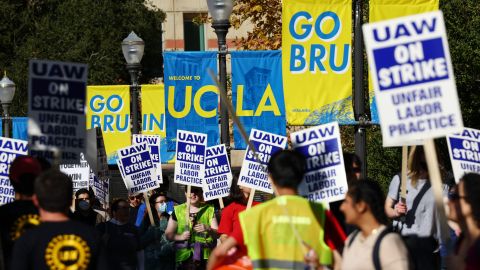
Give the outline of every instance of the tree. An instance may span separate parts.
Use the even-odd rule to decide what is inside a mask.
[[[478,95],[480,88],[480,43],[480,0],[442,0],[439,7],[444,12],[451,56],[453,64],[458,92],[465,126],[480,129],[480,99]],[[241,24],[248,21],[254,25],[246,38],[237,39],[237,43],[244,49],[249,50],[280,49],[281,45],[281,0],[246,0],[237,2],[231,20],[233,26],[238,29]],[[368,176],[380,182],[386,189],[393,175],[399,172],[401,164],[400,159],[401,152],[399,148],[383,148],[381,141],[381,135],[379,126],[374,126],[368,129],[367,138],[367,148]],[[344,145],[344,150],[353,151],[354,147],[353,140],[353,127],[342,127],[342,141]],[[445,139],[437,140],[441,147],[439,156],[443,157],[443,162],[448,164]],[[364,14],[368,15],[368,4],[364,4]],[[289,129],[298,130],[298,127],[289,127]]]
[[[0,14],[0,49],[0,69],[7,70],[8,75],[17,85],[17,91],[12,108],[12,115],[18,116],[27,115],[28,61],[33,58],[88,63],[89,67],[88,84],[129,84],[129,78],[125,66],[121,46],[122,40],[133,30],[146,42],[145,53],[142,63],[145,69],[140,81],[148,81],[153,78],[162,76],[162,63],[161,24],[165,18],[165,14],[144,0],[104,0],[100,1],[82,0],[41,0],[19,1],[0,1],[0,10],[5,11]]]

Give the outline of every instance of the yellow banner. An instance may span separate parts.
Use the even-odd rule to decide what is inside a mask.
[[[123,85],[112,85],[110,86],[87,86],[87,101],[88,103],[86,112],[87,116],[87,129],[101,127],[106,151],[109,164],[116,164],[117,155],[116,150],[131,145],[130,114],[130,105],[129,86]]]
[[[175,152],[168,152],[167,149],[166,130],[165,107],[165,103],[164,84],[160,85],[142,85],[141,95],[142,99],[142,134],[147,135],[159,135],[161,138],[161,159],[162,163],[174,163]]]
[[[438,10],[439,8],[439,0],[370,0],[370,4],[369,17],[370,22],[374,22],[391,19],[393,18],[406,16]]]
[[[282,19],[282,67],[285,99],[287,122],[291,125],[316,125],[336,120],[345,124],[353,121],[352,94],[351,42],[352,38],[352,0],[283,0]]]

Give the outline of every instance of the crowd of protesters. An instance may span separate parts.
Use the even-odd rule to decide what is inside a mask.
[[[268,165],[269,176],[275,193],[274,199],[263,202],[253,202],[252,208],[246,209],[251,189],[237,185],[234,179],[226,205],[218,215],[213,205],[204,201],[201,188],[191,186],[188,203],[176,204],[162,190],[155,190],[145,199],[142,194],[132,194],[128,199],[116,199],[110,204],[108,216],[98,208],[93,190],[79,189],[74,193],[71,179],[44,161],[28,156],[16,158],[11,165],[9,177],[16,194],[16,200],[0,207],[0,225],[1,239],[0,270],[19,269],[272,269],[480,269],[480,175],[472,173],[464,175],[457,184],[444,185],[449,231],[444,231],[435,203],[423,147],[413,147],[409,157],[405,199],[400,198],[401,183],[399,174],[392,178],[386,197],[377,181],[360,179],[361,162],[354,154],[344,153],[345,165],[349,188],[344,200],[327,205],[310,202],[297,194],[297,189],[303,177],[306,160],[294,150],[283,150],[273,155]],[[445,184],[452,178],[443,173]],[[148,215],[148,203],[153,215]]]

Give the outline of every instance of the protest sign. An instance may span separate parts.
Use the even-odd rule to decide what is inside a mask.
[[[134,145],[117,150],[119,167],[127,189],[130,195],[141,193],[157,188],[159,185],[155,175],[155,171],[148,147],[146,143]]]
[[[247,187],[269,193],[274,193],[268,178],[267,165],[272,155],[277,152],[285,148],[287,144],[287,139],[286,137],[263,131],[252,129],[250,133],[249,140],[254,146],[256,149],[257,155],[255,155],[250,146],[248,146],[240,172],[238,184]]]
[[[86,96],[87,68],[86,64],[59,62],[40,60],[31,60],[29,64],[29,119],[28,130],[31,156],[46,158],[51,161],[60,161],[64,164],[69,163],[78,163],[80,153],[85,152],[86,144],[85,140],[86,132],[85,104]]]
[[[306,159],[306,172],[302,181],[299,187],[299,194],[305,197],[312,201],[333,202],[344,198],[348,188],[343,158],[340,135],[339,127],[337,122],[321,125],[293,133],[290,136],[293,148],[302,154]]]
[[[443,16],[440,11],[427,13],[363,25],[363,29],[370,68],[378,107],[384,146],[395,146],[406,145],[417,139],[430,139],[461,131],[463,125],[446,35]]]
[[[480,173],[480,130],[473,129],[469,128],[464,128],[462,132],[454,135],[447,136],[447,140],[451,162],[455,180],[458,183],[459,180],[464,174],[472,172],[477,174]]]
[[[0,137],[0,205],[12,202],[15,198],[15,193],[13,188],[11,185],[9,177],[9,172],[10,164],[14,161],[17,156],[22,156],[27,154],[27,141],[12,139],[8,138]]]
[[[149,148],[150,153],[154,168],[155,168],[155,176],[159,184],[163,183],[162,173],[161,160],[161,140],[160,136],[156,135],[146,135],[134,134],[132,140],[132,144],[134,145],[139,144],[146,143]]]
[[[221,144],[216,146],[208,147],[206,150],[205,167],[206,165],[205,174],[205,179],[203,187],[203,196],[206,201],[218,198],[221,198],[229,195],[231,183],[233,178],[229,161],[225,145]]]
[[[78,164],[60,164],[59,167],[60,171],[61,171],[66,174],[70,177],[73,183],[73,191],[74,193],[78,190],[82,188],[89,189],[90,179],[90,168],[87,162],[81,162]]]
[[[93,180],[93,190],[95,194],[95,196],[99,201],[102,205],[106,206],[109,200],[109,179],[104,177],[102,178],[94,175]]]
[[[174,182],[180,184],[202,187],[205,174],[205,155],[207,144],[207,134],[179,130],[177,131],[176,150],[176,158],[174,178]]]

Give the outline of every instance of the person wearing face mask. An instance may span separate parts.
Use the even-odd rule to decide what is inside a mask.
[[[93,203],[93,197],[87,189],[83,188],[78,190],[75,194],[75,211],[72,216],[72,219],[83,223],[87,225],[94,226],[100,222],[100,217],[98,213],[94,211],[92,207]]]
[[[141,241],[144,248],[145,266],[146,270],[175,270],[175,256],[174,243],[166,239],[165,232],[168,222],[170,216],[167,211],[167,198],[165,193],[159,192],[152,195],[149,200],[153,214],[155,224],[152,226],[147,216],[142,223],[141,234]]]

